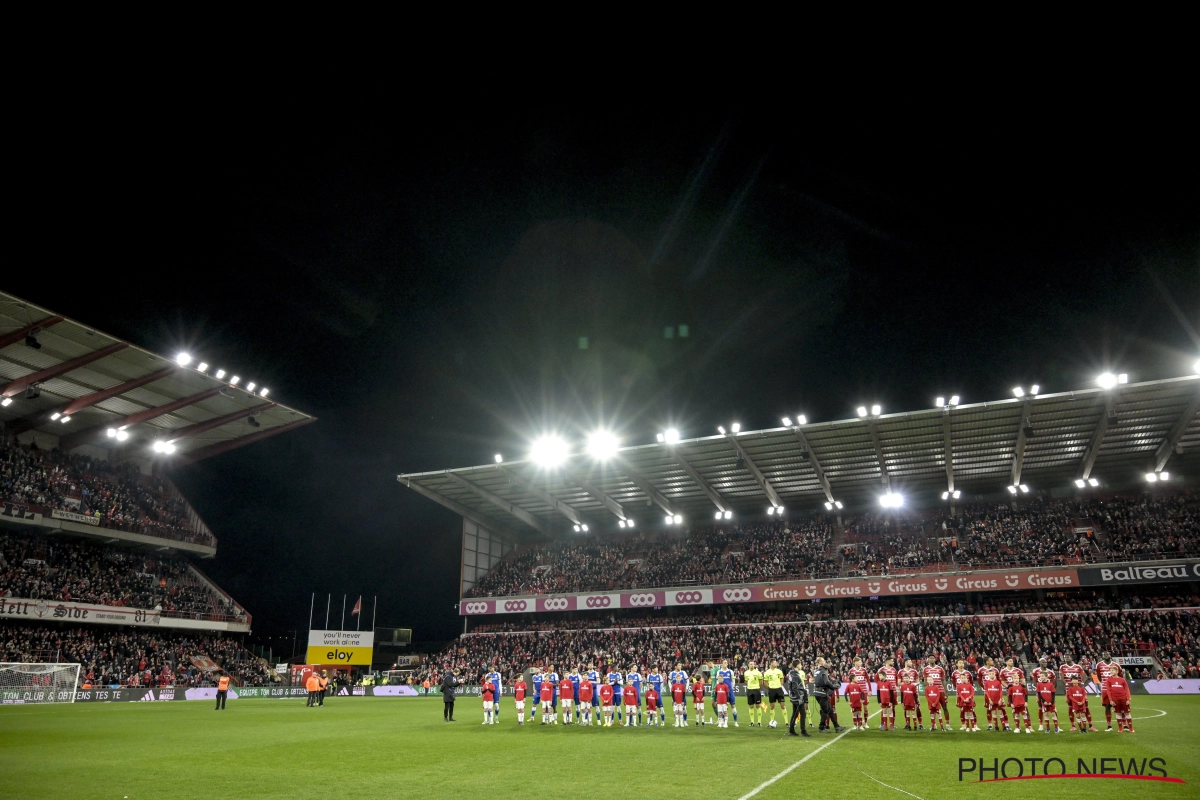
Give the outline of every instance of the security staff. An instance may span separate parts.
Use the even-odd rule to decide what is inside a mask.
[[[456,690],[459,684],[457,670],[453,671],[447,670],[444,674],[440,685],[440,689],[443,695],[444,707],[444,721],[451,722],[455,721],[453,715]]]
[[[824,658],[818,658],[815,665],[813,680],[813,694],[816,698],[820,707],[821,717],[818,732],[826,732],[831,723],[837,733],[842,733],[845,729],[837,723],[836,715],[832,708],[831,696],[835,697],[841,685],[828,676]]]
[[[219,672],[219,676],[216,697],[216,706],[215,710],[223,710],[225,707],[230,679],[229,676]]]
[[[312,707],[316,705],[318,695],[320,687],[320,681],[315,671],[311,671],[306,679],[305,685],[308,695],[306,707]]]
[[[789,723],[789,735],[809,737],[811,736],[806,729],[808,692],[805,683],[805,676],[801,668],[801,662],[798,658],[793,663],[787,677],[787,689],[792,705]],[[801,733],[797,735],[795,727],[798,718],[800,722]]]
[[[327,672],[323,670],[319,679],[318,705],[323,707],[323,701],[326,695],[329,682]]]

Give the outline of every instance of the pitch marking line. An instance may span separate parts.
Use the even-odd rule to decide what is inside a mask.
[[[1149,708],[1144,710],[1152,711],[1156,711],[1157,713],[1151,716],[1147,716],[1133,717],[1132,720],[1143,720],[1156,718],[1166,716],[1168,713],[1162,710]]]
[[[867,777],[873,781],[885,787],[902,793],[914,798],[917,800],[924,800],[924,798],[919,797],[919,796],[905,790],[890,785],[876,779],[866,773],[859,770],[861,774]]]
[[[795,769],[838,741],[853,731],[853,727],[848,727],[845,731],[830,741],[819,747],[771,778],[765,781],[746,794],[742,796],[737,800],[748,800],[790,773]],[[877,711],[868,717],[868,721],[881,712]]]

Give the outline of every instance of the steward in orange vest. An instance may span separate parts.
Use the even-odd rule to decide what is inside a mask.
[[[311,707],[317,704],[317,700],[320,689],[320,680],[315,673],[310,673],[305,683],[308,694],[308,699],[307,706]]]
[[[224,710],[226,702],[230,680],[229,676],[218,672],[220,676],[218,681],[216,697],[216,706],[215,710]]]

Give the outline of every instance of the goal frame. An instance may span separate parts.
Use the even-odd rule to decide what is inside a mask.
[[[23,704],[51,704],[68,703],[73,704],[76,700],[79,684],[79,678],[82,664],[74,662],[0,662],[0,705]],[[37,686],[10,687],[5,684],[4,677],[22,672],[32,675],[58,672],[65,673],[73,669],[73,677],[69,692],[69,699],[51,699],[47,700],[27,699],[17,696],[37,691]],[[65,682],[53,681],[54,685],[44,688],[54,696],[68,692]],[[37,668],[42,668],[40,674]]]

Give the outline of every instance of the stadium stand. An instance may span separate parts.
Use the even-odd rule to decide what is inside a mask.
[[[192,631],[153,631],[142,629],[112,629],[105,626],[73,627],[7,621],[0,629],[0,661],[52,661],[81,664],[80,683],[101,686],[172,686],[195,687],[216,685],[211,673],[218,667],[229,673],[239,686],[263,686],[279,680],[264,661],[244,649],[235,638]]]
[[[0,533],[0,597],[14,597],[35,600],[72,601],[161,611],[164,616],[184,616],[190,618],[246,620],[246,613],[230,599],[216,592],[193,571],[186,560],[133,552],[85,540],[25,533],[9,534]]]
[[[194,542],[215,546],[216,541],[210,532],[192,523],[185,503],[171,490],[163,476],[143,475],[135,463],[114,464],[106,460],[38,448],[36,444],[26,446],[0,441],[0,502],[20,503],[36,512],[48,515],[54,509],[96,517],[101,528],[128,531],[170,540]]]

